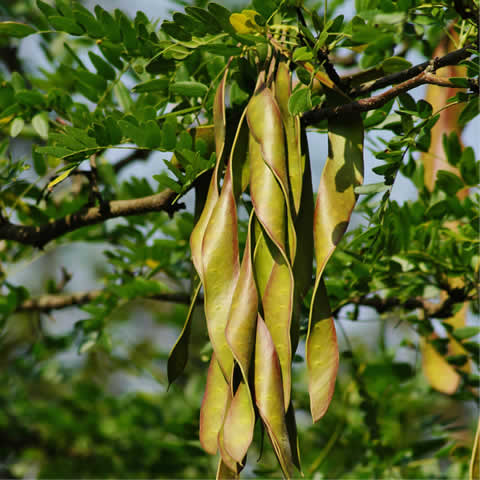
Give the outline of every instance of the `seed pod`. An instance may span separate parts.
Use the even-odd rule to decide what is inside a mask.
[[[281,366],[286,411],[290,402],[291,378],[291,344],[290,331],[292,319],[294,284],[290,260],[295,254],[295,234],[288,201],[288,186],[284,132],[280,112],[272,93],[267,87],[250,99],[247,109],[247,118],[250,129],[249,152],[251,177],[250,182],[250,192],[256,216],[264,233],[256,239],[261,242],[255,253],[255,265],[261,269],[255,274],[261,283],[259,287],[265,322],[272,336]],[[268,271],[271,264],[270,274]]]
[[[300,136],[300,120],[299,116],[291,116],[288,109],[288,103],[291,93],[291,75],[288,66],[285,62],[280,62],[277,68],[277,73],[275,83],[275,97],[280,110],[285,132],[288,157],[288,175],[295,216],[299,212],[302,195],[302,190],[303,174],[305,167],[305,156],[302,154]]]
[[[230,390],[219,365],[213,352],[207,376],[207,382],[200,412],[200,441],[204,450],[211,454],[216,454],[218,446],[218,435],[222,427],[226,410],[230,396]]]
[[[200,278],[203,282],[202,247],[205,231],[213,209],[219,196],[218,187],[218,177],[221,167],[223,159],[223,154],[225,145],[226,127],[225,98],[225,85],[228,69],[227,69],[217,89],[215,97],[213,109],[216,156],[216,164],[211,179],[206,201],[201,215],[192,232],[190,239],[190,244],[192,255],[192,260]]]
[[[252,397],[248,382],[249,371],[255,340],[258,303],[258,296],[254,278],[251,249],[253,222],[253,211],[250,218],[246,245],[242,261],[241,269],[232,301],[226,333],[226,337],[235,359],[239,366],[242,374],[242,379],[235,393],[226,417],[224,425],[224,441],[225,447],[230,456],[240,463],[242,462],[252,441],[255,422],[255,415]]]
[[[310,311],[306,347],[307,364],[309,372],[309,388],[312,417],[315,422],[324,415],[332,398],[338,367],[338,348],[333,320],[330,316],[327,293],[322,279],[322,275],[326,264],[346,230],[356,201],[354,188],[363,182],[363,126],[359,113],[330,119],[328,126],[329,149],[327,161],[324,167],[317,196],[314,217],[314,242],[317,267],[315,284]],[[330,102],[338,102],[340,97],[333,93],[329,93]]]
[[[290,479],[294,470],[293,457],[285,417],[284,403],[282,383],[282,374],[278,356],[271,335],[263,319],[259,315],[257,321],[257,329],[255,353],[255,395],[257,407],[285,476]]]

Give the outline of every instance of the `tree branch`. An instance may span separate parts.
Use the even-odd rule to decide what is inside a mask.
[[[131,154],[120,160],[113,165],[113,169],[116,174],[125,167],[138,160],[145,161],[149,156],[152,152],[149,150],[134,150]]]
[[[307,125],[317,123],[326,118],[330,118],[335,116],[367,111],[382,107],[390,100],[397,97],[401,94],[412,89],[425,84],[433,84],[445,87],[462,88],[455,85],[443,78],[437,76],[429,72],[423,72],[407,80],[376,96],[363,99],[335,107],[319,108],[306,113],[302,118],[303,122]]]
[[[409,310],[422,309],[430,318],[450,318],[453,314],[453,308],[456,304],[465,302],[473,299],[473,296],[467,294],[464,289],[452,289],[447,297],[439,303],[435,303],[424,299],[420,297],[409,299],[402,301],[395,297],[383,298],[377,295],[370,297],[363,296],[353,298],[343,305],[337,308],[333,313],[335,317],[341,309],[348,305],[354,304],[360,306],[365,306],[373,308],[380,314],[399,308]]]
[[[27,226],[14,224],[5,219],[0,219],[0,239],[7,240],[12,240],[26,245],[30,245],[41,248],[49,242],[65,234],[83,227],[101,223],[112,218],[136,215],[153,212],[166,211],[170,213],[180,208],[178,204],[173,207],[172,202],[177,195],[172,189],[166,189],[157,194],[130,200],[118,200],[105,203],[99,207],[93,207],[70,214],[62,218],[37,226]]]
[[[43,295],[33,298],[27,300],[17,307],[15,313],[28,312],[48,312],[52,310],[56,310],[83,305],[96,299],[103,293],[103,290],[92,290],[92,291],[72,293],[70,294],[51,294]],[[176,292],[171,293],[166,293],[143,297],[145,299],[176,303],[189,305],[191,301],[190,295],[186,293]],[[203,302],[203,297],[198,297],[197,303]]]
[[[427,61],[403,71],[391,74],[381,78],[373,82],[370,82],[350,92],[350,96],[354,97],[362,95],[396,84],[403,82],[417,76],[426,70],[432,63],[431,61]],[[462,48],[449,53],[443,57],[434,59],[433,65],[435,70],[451,65],[456,65],[461,61],[471,56],[469,50],[473,48],[473,45],[468,45]]]

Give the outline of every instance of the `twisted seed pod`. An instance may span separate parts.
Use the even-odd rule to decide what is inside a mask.
[[[301,128],[299,116],[291,116],[288,108],[288,104],[291,93],[292,78],[288,66],[285,62],[279,62],[275,82],[275,95],[281,114],[285,132],[288,155],[288,173],[290,186],[291,198],[293,205],[295,231],[298,245],[293,266],[293,273],[295,282],[293,315],[291,332],[292,340],[292,352],[295,352],[298,343],[299,333],[299,320],[302,302],[305,295],[310,287],[312,274],[313,254],[313,234],[312,230],[313,218],[313,196],[310,163],[308,152],[308,145],[305,130]]]
[[[264,318],[273,340],[281,364],[284,395],[284,408],[286,412],[290,401],[291,379],[291,341],[290,334],[293,306],[294,280],[290,260],[295,256],[295,234],[289,208],[287,163],[283,125],[278,106],[271,90],[266,87],[252,97],[247,107],[247,120],[250,128],[249,151],[251,177],[250,182],[250,192],[256,216],[265,234],[265,246],[258,247],[263,251],[266,258],[261,260],[257,250],[255,263],[262,263],[261,271],[257,275],[261,280],[260,291]],[[268,264],[272,265],[270,275],[268,271]]]
[[[291,116],[288,109],[288,103],[291,93],[291,76],[288,65],[284,62],[280,62],[277,68],[277,72],[275,82],[275,98],[279,107],[284,127],[286,139],[286,143],[288,155],[288,173],[290,189],[293,202],[295,216],[299,212],[302,196],[303,173],[305,168],[305,156],[302,154],[300,136],[300,120],[299,116]]]
[[[265,426],[284,474],[287,478],[291,477],[294,471],[293,456],[285,418],[282,382],[282,374],[279,359],[269,330],[259,314],[257,321],[255,356],[255,392],[256,402],[260,415]]]
[[[238,463],[242,462],[252,441],[255,422],[255,415],[251,391],[248,382],[248,377],[255,340],[255,335],[258,305],[258,295],[254,279],[251,248],[252,236],[253,211],[250,218],[246,244],[240,272],[232,301],[226,333],[226,337],[242,375],[242,379],[235,393],[226,417],[224,425],[224,442],[226,450]]]
[[[314,216],[314,243],[317,266],[315,284],[309,318],[306,347],[307,365],[309,372],[309,387],[311,411],[314,422],[324,415],[332,398],[338,369],[338,349],[334,324],[330,314],[327,293],[322,278],[325,266],[347,228],[356,200],[354,188],[363,182],[363,124],[359,114],[346,115],[329,120],[328,129],[329,148],[327,160],[323,170],[318,192]],[[332,92],[328,94],[330,102],[338,102],[339,97]]]
[[[216,161],[202,214],[194,227],[190,239],[190,244],[192,255],[192,260],[200,278],[203,283],[203,265],[201,260],[202,254],[202,247],[205,231],[213,209],[219,196],[218,187],[218,175],[222,164],[226,133],[225,91],[225,86],[228,69],[227,69],[216,91],[213,108]]]
[[[219,365],[213,352],[207,376],[207,382],[200,412],[200,441],[204,450],[211,454],[216,454],[218,446],[218,435],[222,427],[225,413],[230,397],[230,390]]]

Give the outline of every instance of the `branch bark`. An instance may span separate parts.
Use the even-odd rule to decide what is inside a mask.
[[[446,79],[425,71],[407,80],[376,96],[370,97],[334,107],[316,109],[306,113],[302,118],[303,122],[308,125],[317,123],[326,118],[330,118],[339,115],[350,114],[354,112],[363,112],[382,107],[390,100],[397,97],[401,94],[419,86],[426,84],[433,84],[445,87],[458,88],[462,87],[457,87]]]
[[[354,97],[365,94],[393,85],[398,84],[417,76],[426,70],[432,63],[430,60],[402,71],[385,76],[375,81],[366,84],[350,92],[350,96]],[[451,52],[440,58],[434,59],[433,64],[435,70],[451,65],[456,65],[461,61],[471,56],[470,51],[473,47],[472,45],[468,45],[463,48]]]
[[[83,227],[101,223],[112,218],[129,216],[162,211],[172,212],[180,207],[179,205],[173,206],[172,203],[177,194],[172,190],[166,189],[157,194],[130,200],[119,200],[107,202],[100,206],[93,207],[70,214],[64,217],[39,226],[27,226],[10,223],[6,218],[0,219],[0,239],[11,240],[24,244],[42,248],[51,241],[65,234]]]
[[[380,314],[388,312],[398,308],[402,308],[406,310],[422,309],[428,317],[440,319],[452,317],[453,313],[453,307],[457,304],[472,300],[472,296],[467,294],[464,289],[451,289],[446,297],[442,301],[438,303],[426,300],[420,297],[412,298],[402,301],[395,297],[387,298],[383,298],[377,295],[370,297],[365,296],[352,298],[348,302],[336,309],[333,313],[334,317],[338,314],[340,310],[348,305],[352,305],[365,306],[373,308]]]
[[[68,294],[54,294],[44,295],[34,298],[29,299],[24,302],[16,309],[16,313],[27,312],[49,312],[52,310],[56,310],[83,305],[96,299],[104,292],[101,290],[91,290],[93,291],[80,292]],[[148,299],[189,305],[192,298],[186,293],[175,292],[171,293],[157,294],[153,296],[142,297]],[[199,301],[203,301],[201,298]]]

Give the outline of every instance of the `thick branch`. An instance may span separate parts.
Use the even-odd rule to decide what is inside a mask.
[[[0,219],[0,239],[11,240],[27,245],[31,245],[41,248],[49,242],[65,234],[83,227],[101,223],[112,218],[129,216],[162,211],[172,212],[172,202],[177,194],[172,190],[166,189],[157,194],[130,200],[118,200],[105,203],[99,207],[92,207],[49,222],[39,226],[26,226],[13,224],[4,219]]]
[[[48,312],[52,310],[56,310],[83,305],[98,298],[104,292],[101,290],[93,290],[91,291],[74,293],[70,294],[57,294],[43,295],[35,298],[29,299],[24,302],[17,308],[16,312]],[[159,301],[185,304],[189,305],[191,300],[189,295],[185,293],[166,293],[145,297],[145,298]]]
[[[326,118],[330,118],[336,116],[350,114],[354,112],[363,112],[380,108],[390,100],[397,97],[401,94],[412,89],[425,84],[433,84],[445,87],[451,87],[455,88],[456,86],[447,80],[437,76],[429,72],[423,72],[407,80],[376,96],[333,107],[316,109],[306,113],[302,119],[307,125],[317,123]]]

